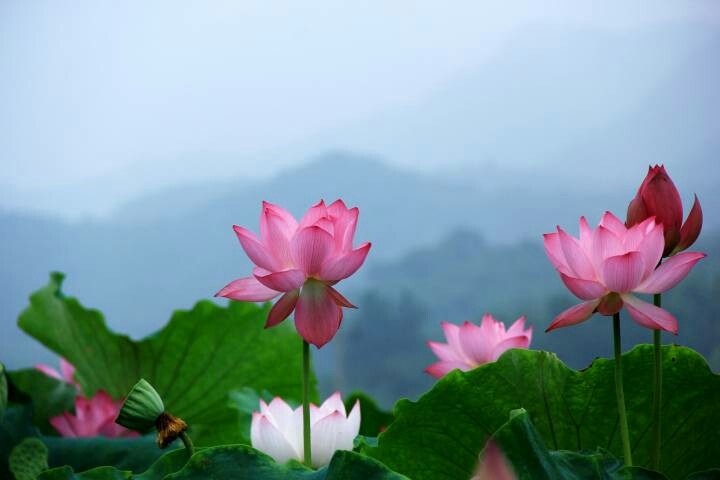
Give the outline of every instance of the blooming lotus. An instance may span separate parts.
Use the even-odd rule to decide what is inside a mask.
[[[78,392],[75,399],[75,413],[66,412],[49,419],[49,423],[64,437],[92,437],[96,436],[115,437],[133,437],[139,434],[118,425],[114,421],[122,405],[122,401],[114,401],[105,391],[99,391],[91,398],[87,398],[80,393],[80,387],[74,379],[75,368],[64,359],[60,359],[60,372],[49,366],[41,364],[35,367],[47,375],[75,386]]]
[[[356,308],[332,286],[356,272],[363,263],[371,247],[370,243],[364,243],[357,248],[352,247],[359,212],[357,208],[347,208],[341,199],[327,206],[322,201],[311,207],[299,222],[283,208],[264,201],[260,219],[260,237],[240,226],[233,227],[242,247],[255,266],[251,276],[237,279],[226,286],[215,295],[242,301],[266,301],[282,296],[269,312],[266,327],[272,327],[283,321],[294,311],[295,325],[300,335],[308,342],[320,347],[333,338],[339,328],[343,315],[342,307]]]
[[[703,218],[701,206],[696,195],[693,205],[687,218],[683,225],[683,208],[679,193],[664,167],[657,165],[649,168],[648,173],[628,207],[626,226],[631,227],[653,216],[663,226],[665,242],[663,257],[685,250],[695,242],[701,231]]]
[[[440,360],[426,368],[426,372],[435,377],[440,378],[449,372],[455,369],[466,371],[485,363],[495,361],[502,353],[511,348],[528,348],[532,337],[532,327],[525,330],[525,317],[521,316],[506,330],[505,325],[489,314],[485,314],[479,326],[467,321],[461,326],[445,322],[441,324],[448,343],[428,342],[428,346]]]
[[[302,406],[293,410],[287,403],[277,396],[268,404],[260,400],[260,412],[253,412],[251,427],[251,442],[253,447],[271,456],[280,464],[292,459],[302,461],[304,457],[302,414]],[[354,438],[358,435],[360,426],[360,404],[357,400],[348,416],[339,391],[327,398],[320,407],[310,404],[310,417],[312,445],[312,463],[314,467],[320,467],[329,463],[336,450],[352,450]]]
[[[636,323],[651,329],[660,329],[676,334],[678,330],[677,318],[665,310],[639,299],[633,293],[655,294],[664,292],[672,288],[685,278],[695,264],[706,255],[695,252],[685,252],[673,256],[656,268],[662,256],[664,248],[663,225],[651,217],[629,228],[610,212],[606,212],[595,229],[590,228],[584,217],[580,217],[580,234],[578,239],[569,235],[558,226],[557,233],[544,234],[544,245],[548,257],[568,289],[584,302],[568,309],[557,316],[547,331],[583,322],[596,312],[602,315],[612,315],[625,308]]]

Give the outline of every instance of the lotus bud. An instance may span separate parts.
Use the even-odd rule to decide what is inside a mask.
[[[646,176],[628,207],[626,222],[626,227],[631,227],[651,217],[663,226],[665,244],[663,253],[664,257],[672,255],[686,249],[695,242],[701,230],[702,224],[702,210],[696,195],[693,206],[684,224],[683,223],[683,208],[679,192],[663,166],[650,167]]]

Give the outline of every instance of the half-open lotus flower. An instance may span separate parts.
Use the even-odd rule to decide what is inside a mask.
[[[302,406],[293,410],[282,398],[276,397],[268,404],[260,400],[260,412],[254,412],[251,424],[251,442],[253,447],[271,456],[280,464],[292,459],[302,461],[304,457],[302,415]],[[320,467],[329,463],[336,450],[352,450],[354,438],[358,435],[360,426],[360,406],[357,400],[348,416],[339,391],[331,395],[320,407],[310,404],[310,411],[312,463],[314,467]]]
[[[489,314],[485,314],[479,326],[467,321],[461,326],[445,322],[441,324],[448,343],[427,342],[434,354],[438,357],[439,361],[427,367],[425,371],[436,378],[440,378],[449,372],[455,369],[466,371],[488,362],[493,362],[505,351],[512,348],[528,348],[532,337],[532,327],[525,330],[525,316],[520,317],[506,330],[505,325]]]
[[[37,369],[49,376],[73,385],[77,390],[75,401],[75,413],[66,412],[49,419],[49,423],[64,437],[92,437],[96,436],[115,437],[134,437],[140,434],[117,425],[114,421],[122,405],[122,401],[113,400],[105,391],[99,391],[91,398],[87,398],[80,393],[80,387],[74,379],[75,368],[66,360],[60,359],[60,372],[51,367],[43,364],[35,365]]]
[[[341,199],[327,206],[322,201],[311,207],[299,222],[288,212],[279,206],[263,201],[259,237],[243,227],[237,226],[233,227],[242,247],[255,266],[252,276],[232,281],[215,295],[242,301],[266,301],[282,296],[269,312],[266,327],[272,327],[283,321],[294,311],[295,324],[299,333],[306,341],[320,347],[333,338],[339,328],[343,316],[342,307],[355,307],[332,286],[355,273],[363,263],[371,247],[371,243],[364,243],[357,248],[352,248],[359,212],[357,208],[347,208]]]
[[[680,194],[663,166],[656,165],[649,168],[646,176],[628,207],[626,226],[631,227],[653,216],[657,222],[662,224],[664,231],[665,243],[663,256],[667,256],[684,250],[691,246],[699,236],[702,227],[703,217],[702,210],[697,196],[695,196],[694,203],[687,218],[683,224],[683,208]]]
[[[489,440],[481,455],[479,464],[476,470],[470,480],[518,480],[512,468],[508,463],[501,449],[493,440]]]
[[[664,246],[663,226],[651,217],[629,228],[610,212],[606,212],[596,229],[590,228],[584,217],[580,217],[580,234],[578,239],[569,235],[558,226],[556,233],[544,234],[544,245],[548,257],[568,289],[584,302],[568,309],[557,316],[546,331],[583,322],[596,312],[602,315],[612,315],[624,308],[638,324],[651,329],[660,329],[676,334],[678,330],[677,318],[665,310],[639,299],[633,293],[653,294],[664,292],[672,288],[685,278],[692,268],[706,254],[694,252],[684,252],[673,256],[656,268],[663,254]]]

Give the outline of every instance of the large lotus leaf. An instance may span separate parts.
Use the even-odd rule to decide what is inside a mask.
[[[542,438],[550,450],[593,450],[603,447],[619,458],[622,453],[614,388],[614,361],[600,358],[584,371],[571,370],[553,354],[540,351],[510,350],[496,362],[484,365],[469,372],[451,372],[416,402],[402,401],[395,406],[395,420],[380,437],[377,448],[366,448],[367,452],[393,469],[417,480],[468,479],[476,463],[478,454],[488,437],[502,425],[511,410],[525,408]],[[712,373],[704,359],[691,349],[667,345],[663,350],[663,440],[661,471],[671,479],[683,478],[691,473],[720,466],[720,376]],[[652,346],[640,345],[623,355],[624,381],[634,465],[649,466],[652,389]]]
[[[624,467],[623,462],[601,448],[591,452],[549,451],[544,442],[532,424],[525,409],[511,412],[511,419],[494,434],[493,439],[500,448],[518,480],[667,480],[664,475],[637,467]]]
[[[222,479],[287,480],[409,480],[405,477],[393,472],[376,460],[357,453],[346,451],[337,451],[328,466],[318,470],[309,469],[296,462],[291,462],[286,465],[279,465],[270,457],[245,445],[226,445],[199,450],[186,464],[179,451],[164,456],[143,474],[133,475],[126,471],[103,467],[77,474],[69,467],[58,468],[45,472],[39,476],[37,480],[110,480],[130,478],[137,480],[203,480],[211,478]]]
[[[29,307],[20,315],[18,324],[23,330],[76,366],[76,378],[89,396],[101,388],[115,398],[122,398],[140,378],[145,378],[158,390],[168,411],[186,420],[190,425],[194,440],[201,446],[248,441],[241,432],[242,413],[229,405],[229,392],[246,387],[259,391],[266,390],[284,398],[297,400],[301,399],[301,341],[290,324],[264,329],[268,306],[260,307],[250,303],[232,302],[225,308],[208,301],[199,301],[191,311],[176,311],[163,329],[140,341],[109,331],[99,310],[85,309],[76,299],[65,297],[60,290],[63,275],[53,274],[48,285],[31,295]],[[312,397],[318,399],[313,376]]]

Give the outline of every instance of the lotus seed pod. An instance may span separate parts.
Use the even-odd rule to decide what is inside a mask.
[[[128,395],[124,403],[116,420],[116,423],[133,430],[144,432],[156,427],[157,420],[163,413],[165,408],[162,400],[157,392],[152,385],[142,378],[137,382]]]

